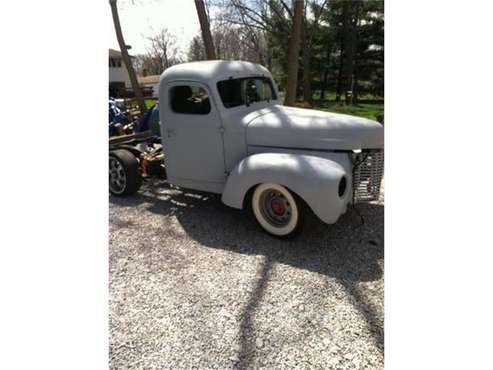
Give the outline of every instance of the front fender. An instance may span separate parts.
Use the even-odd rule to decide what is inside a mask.
[[[340,215],[346,211],[347,204],[351,199],[351,179],[347,169],[350,168],[349,157],[342,155],[337,156],[338,160],[307,154],[275,153],[262,153],[251,155],[243,159],[233,170],[228,177],[222,196],[223,203],[234,208],[243,208],[244,198],[248,191],[257,184],[271,182],[280,184],[288,188],[302,198],[319,218],[326,223],[335,223]],[[342,176],[346,177],[347,184],[345,193],[341,198],[338,193],[339,185]]]

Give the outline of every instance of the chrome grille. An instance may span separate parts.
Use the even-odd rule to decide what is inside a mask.
[[[384,168],[384,150],[376,150],[374,151],[364,151],[356,156],[353,163],[353,199],[354,203],[359,202],[377,201],[381,199],[381,186]]]

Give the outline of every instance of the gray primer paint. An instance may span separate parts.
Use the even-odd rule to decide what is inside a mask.
[[[277,104],[261,110],[263,114],[253,119],[248,123],[247,136],[248,145],[291,147],[325,150],[350,150],[360,148],[383,148],[383,127],[379,123],[364,118],[301,108],[288,107]]]
[[[177,65],[169,68],[162,74],[159,87],[161,126],[168,180],[174,185],[221,194],[224,204],[241,209],[246,192],[254,185],[266,182],[274,182],[286,186],[304,199],[318,217],[326,223],[334,223],[345,210],[352,199],[352,169],[351,150],[383,148],[383,127],[377,122],[358,117],[320,111],[282,106],[279,99],[230,108],[224,108],[217,89],[217,82],[225,79],[258,76],[273,78],[267,69],[257,64],[237,61],[204,61]],[[169,107],[169,88],[177,84],[196,84],[207,90],[211,104],[211,112],[207,115],[174,114]],[[338,196],[338,185],[342,176],[346,176],[348,187],[342,199]],[[277,86],[273,83],[277,95]]]
[[[252,154],[241,161],[230,174],[222,196],[223,203],[235,208],[242,208],[244,198],[249,189],[260,183],[271,182],[282,184],[301,197],[321,220],[327,223],[334,223],[346,210],[347,204],[351,202],[352,195],[350,172],[346,171],[351,165],[349,155],[344,153],[304,153],[266,153]],[[348,186],[344,195],[341,199],[338,194],[339,181],[346,175]]]

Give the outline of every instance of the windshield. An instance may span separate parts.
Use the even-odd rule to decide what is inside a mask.
[[[265,77],[256,77],[252,78],[248,78],[230,79],[217,82],[217,87],[223,104],[226,108],[230,108],[242,105],[249,105],[255,102],[276,100],[275,92],[270,79]]]

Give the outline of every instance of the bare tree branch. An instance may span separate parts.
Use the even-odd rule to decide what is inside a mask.
[[[292,19],[293,15],[293,14],[289,6],[282,0],[280,0],[281,4],[283,7],[287,12]]]

